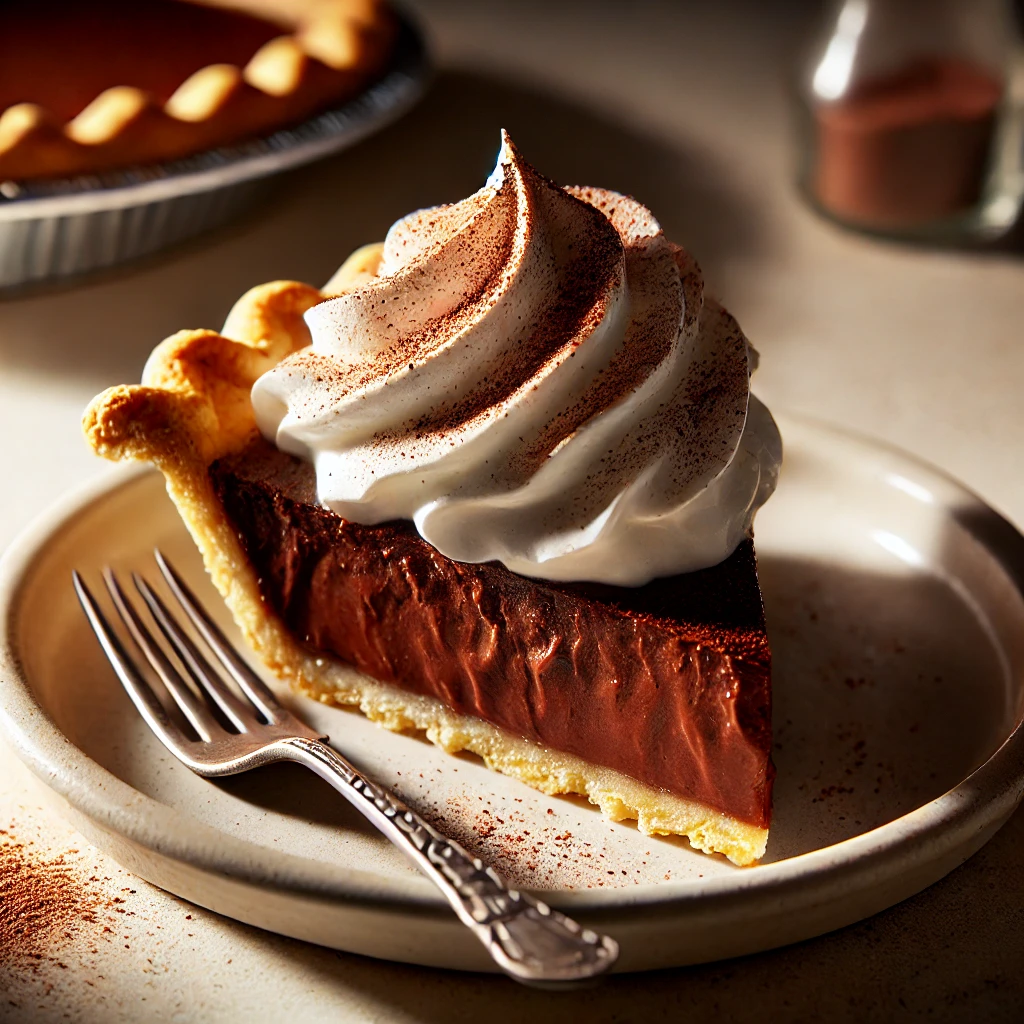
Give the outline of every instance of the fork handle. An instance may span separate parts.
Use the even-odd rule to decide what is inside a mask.
[[[619,953],[614,939],[583,928],[570,918],[529,895],[514,889],[496,872],[429,824],[390,792],[364,776],[350,762],[323,741],[296,737],[285,741],[283,755],[309,767],[341,793],[424,872],[445,895],[460,920],[473,931],[500,968],[520,982],[545,986],[570,984],[588,980],[608,970]]]

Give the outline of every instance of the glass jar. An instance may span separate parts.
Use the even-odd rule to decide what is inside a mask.
[[[799,175],[802,193],[817,210],[842,224],[873,233],[922,242],[959,243],[998,237],[1015,224],[1022,203],[1021,132],[1009,90],[1016,40],[1011,5],[1005,0],[843,0],[832,5],[825,30],[815,43],[798,79],[803,135]]]

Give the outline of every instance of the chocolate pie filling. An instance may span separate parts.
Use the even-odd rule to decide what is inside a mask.
[[[770,662],[752,540],[744,541],[732,556],[715,567],[630,588],[591,583],[560,584],[520,576],[495,563],[458,563],[438,553],[406,520],[365,527],[348,521],[317,504],[313,467],[258,438],[244,451],[214,463],[209,472],[216,492],[258,574],[262,595],[294,634],[314,650],[331,653],[377,679],[440,700],[451,709],[714,808],[749,824],[769,826],[772,780],[769,668]]]

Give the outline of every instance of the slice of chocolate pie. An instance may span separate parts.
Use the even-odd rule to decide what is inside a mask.
[[[534,172],[505,137],[497,168],[482,190],[461,203],[415,213],[393,225],[384,243],[357,251],[323,291],[288,281],[259,286],[238,301],[221,334],[190,330],[167,339],[150,357],[142,386],[111,388],[89,406],[84,429],[97,451],[111,458],[148,458],[157,464],[214,580],[248,639],[272,670],[318,699],[355,705],[390,729],[420,729],[447,751],[474,751],[492,767],[550,793],[585,794],[612,819],[635,818],[644,832],[685,834],[695,847],[747,865],[763,855],[771,809],[770,663],[750,528],[753,515],[773,489],[782,448],[771,416],[748,392],[752,352],[734,320],[704,293],[699,270],[636,201],[600,189],[563,189]]]

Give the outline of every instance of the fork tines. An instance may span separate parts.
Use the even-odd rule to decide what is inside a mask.
[[[116,613],[128,635],[201,742],[207,743],[271,726],[292,724],[292,716],[279,703],[272,692],[241,657],[180,576],[158,550],[155,559],[169,591],[218,667],[204,652],[160,596],[140,574],[132,572],[132,582],[164,644],[156,636],[109,566],[101,573]],[[141,715],[161,740],[179,756],[194,743],[170,715],[144,673],[77,570],[73,574],[75,589],[91,626],[113,668]],[[245,699],[228,682],[234,682]]]

